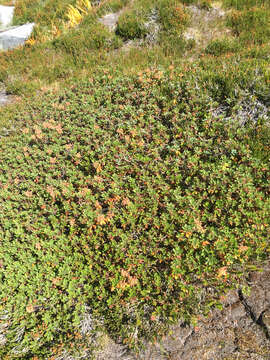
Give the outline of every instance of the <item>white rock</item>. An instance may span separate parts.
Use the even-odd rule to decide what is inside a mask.
[[[3,28],[10,26],[12,23],[14,10],[14,6],[6,6],[0,5],[0,27]]]
[[[32,32],[35,25],[34,23],[28,23],[8,30],[0,33],[0,50],[6,50],[11,49],[23,44],[30,36]]]
[[[106,15],[105,15],[101,18],[98,19],[99,22],[108,27],[111,31],[115,30],[117,23],[119,17],[121,13],[121,11],[120,11],[116,13],[110,13]]]

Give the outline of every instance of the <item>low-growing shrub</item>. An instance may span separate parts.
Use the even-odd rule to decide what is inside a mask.
[[[81,55],[84,49],[94,50],[103,49],[115,48],[120,46],[121,42],[119,38],[112,33],[102,24],[94,20],[88,27],[85,23],[81,28],[70,31],[66,34],[58,38],[53,41],[53,45],[57,48],[62,48],[68,53],[72,54],[74,58],[79,58]]]
[[[28,96],[34,93],[35,93],[35,91],[39,89],[39,84],[37,81],[25,82],[20,79],[14,79],[13,81],[9,81],[9,85],[7,86],[5,90],[8,95],[19,95]]]
[[[186,5],[191,5],[198,2],[196,1],[198,0],[181,0],[182,3]]]
[[[125,40],[134,39],[139,38],[137,39],[142,39],[146,36],[147,32],[146,25],[145,27],[146,17],[143,10],[142,12],[142,9],[131,9],[131,10],[124,12],[120,17],[118,21],[116,30],[116,34],[120,36]]]
[[[159,41],[159,45],[161,46],[163,53],[164,51],[165,56],[177,56],[182,57],[186,50],[191,49],[193,48],[195,44],[194,41],[190,40],[187,41],[183,39],[183,37],[179,34],[172,33],[168,35],[165,31],[164,33],[160,34]]]
[[[112,12],[114,13],[119,11],[128,5],[129,1],[130,0],[109,0],[111,1],[100,2],[100,5],[97,12],[98,12],[98,15],[101,16],[107,13],[111,13]]]
[[[212,8],[212,0],[200,0],[198,3],[198,7],[202,9],[209,10]]]
[[[229,14],[227,23],[232,29],[235,35],[239,36],[240,40],[245,43],[262,44],[268,41],[270,34],[270,10],[268,10],[263,7],[255,7],[251,8],[248,8],[244,10],[240,11],[235,10]]]
[[[23,24],[29,22],[34,22],[38,23],[42,26],[48,26],[54,23],[58,24],[64,19],[66,18],[67,12],[67,6],[71,4],[75,6],[76,0],[44,0],[46,1],[38,0],[18,0],[15,5],[14,20],[14,24]]]
[[[157,14],[156,22],[160,24],[161,32],[166,32],[167,35],[174,34],[180,34],[188,23],[189,19],[188,13],[180,0],[158,0],[152,3],[148,1],[146,2],[140,1],[134,6],[120,16],[116,31],[118,35],[122,36],[125,40],[137,38],[144,38],[147,33],[147,28],[145,25],[153,9]]]
[[[211,41],[207,46],[204,53],[216,56],[222,55],[229,52],[234,52],[238,51],[240,46],[241,46],[238,41],[234,41],[224,38],[226,39],[219,39]]]
[[[269,1],[267,0],[223,0],[224,4],[228,7],[232,7],[238,10],[248,9],[254,7],[254,6],[258,6],[269,7]]]
[[[214,304],[218,304],[219,294],[241,278],[239,269],[247,263],[269,257],[269,110],[270,96],[269,47],[260,45],[259,36],[267,32],[268,4],[261,1],[225,1],[237,11],[229,13],[228,23],[239,37],[239,50],[235,42],[218,41],[210,43],[198,60],[182,57],[189,44],[181,38],[184,27],[188,25],[187,9],[182,5],[199,4],[198,1],[139,0],[129,4],[124,0],[103,2],[95,13],[87,15],[76,29],[58,36],[56,40],[0,54],[1,81],[5,81],[9,93],[23,95],[35,92],[42,81],[65,80],[68,86],[59,92],[54,91],[41,98],[29,99],[17,110],[1,110],[0,145],[0,321],[1,335],[0,358],[7,359],[18,357],[22,359],[60,357],[66,347],[72,355],[92,346],[85,332],[85,316],[95,319],[114,338],[131,346],[138,346],[141,339],[159,334],[172,322],[182,319],[191,322],[199,311],[205,313]],[[107,52],[121,45],[121,40],[96,21],[97,17],[126,5],[130,7],[120,16],[118,29],[122,27],[121,39],[147,36],[143,27],[151,14],[158,25],[159,39],[151,49],[132,49],[124,55]],[[44,29],[50,31],[50,18],[62,24],[66,11],[66,2],[40,2],[19,0],[16,21],[39,21],[34,37],[40,37]],[[162,63],[182,63],[177,72],[172,65],[168,71],[148,69],[128,78],[118,74],[116,69],[124,69],[123,73],[134,73],[136,69]],[[90,319],[87,325],[88,336],[96,328]],[[256,41],[248,41],[252,24]],[[96,71],[92,70],[105,65],[112,70]],[[86,76],[87,80],[74,82],[71,78]],[[208,288],[214,289],[214,294],[205,296]],[[124,25],[130,14],[131,27]],[[222,54],[222,59],[212,56]]]
[[[185,8],[179,0],[162,0],[158,3],[159,15],[159,20],[161,24],[163,30],[167,33],[181,33],[189,21],[189,17],[187,12]]]
[[[57,356],[66,346],[71,352],[88,346],[81,330],[81,322],[87,307],[95,318],[100,319],[108,332],[134,346],[142,336],[151,336],[159,324],[172,322],[180,318],[190,320],[201,306],[205,306],[203,287],[215,288],[214,301],[218,301],[218,292],[231,284],[234,267],[255,259],[262,259],[269,256],[269,209],[269,161],[258,160],[247,145],[245,129],[235,124],[213,119],[211,102],[204,88],[200,90],[196,72],[190,67],[184,72],[149,70],[129,78],[114,78],[106,73],[89,80],[75,83],[57,96],[53,93],[29,103],[27,112],[21,112],[14,118],[24,124],[19,134],[0,144],[1,167],[0,172],[0,241],[0,298],[1,324],[6,324],[6,344],[0,348],[2,358],[16,354],[22,358]]]

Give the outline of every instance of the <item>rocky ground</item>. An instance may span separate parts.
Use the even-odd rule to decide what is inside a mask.
[[[201,318],[196,327],[188,326],[181,322],[171,330],[172,335],[165,336],[162,341],[156,344],[147,344],[146,350],[137,355],[130,354],[123,345],[114,343],[111,339],[107,339],[103,347],[98,350],[95,355],[97,360],[186,360],[270,360],[270,262],[264,266],[261,272],[249,272],[243,280],[242,286],[248,285],[251,289],[249,296],[245,295],[241,287],[234,291],[229,292],[222,300],[224,307],[222,311],[218,310],[212,311],[207,318]]]
[[[197,52],[202,52],[210,41],[226,37],[227,38],[231,35],[231,31],[226,26],[226,22],[225,20],[227,12],[222,8],[222,2],[216,1],[212,3],[211,8],[207,9],[201,8],[197,6],[193,5],[188,6],[189,14],[190,12],[191,18],[190,23],[183,35],[186,40],[194,40]]]

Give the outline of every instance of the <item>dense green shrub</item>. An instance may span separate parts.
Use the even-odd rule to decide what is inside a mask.
[[[198,7],[202,9],[209,10],[212,8],[212,0],[200,0],[198,3]]]
[[[211,8],[211,1],[213,0],[181,0],[181,3],[185,5],[195,5],[199,7],[200,8],[208,10]]]
[[[244,10],[240,11],[235,10],[228,16],[228,20],[227,22],[228,26],[232,27],[233,31],[235,35],[239,36],[241,41],[257,44],[262,44],[268,41],[270,34],[270,9],[267,10],[263,7],[254,7],[252,8],[248,8]]]
[[[250,261],[269,258],[269,137],[269,105],[270,101],[269,46],[260,46],[260,35],[265,42],[268,26],[268,2],[223,0],[226,5],[236,8],[236,12],[230,13],[228,23],[240,38],[239,44],[223,41],[211,42],[198,60],[182,58],[188,44],[180,36],[188,22],[187,10],[182,4],[191,5],[198,1],[137,0],[121,15],[118,25],[123,39],[146,36],[144,24],[150,17],[160,25],[159,41],[153,49],[135,49],[124,55],[107,52],[118,47],[120,39],[97,22],[97,16],[127,5],[126,0],[114,0],[104,3],[97,12],[86,16],[78,28],[58,37],[54,41],[1,54],[0,59],[1,80],[6,82],[8,92],[19,95],[34,92],[42,81],[68,80],[69,87],[57,94],[52,92],[21,105],[17,113],[1,110],[1,122],[17,127],[18,131],[0,130],[0,281],[0,326],[7,324],[7,344],[0,347],[0,357],[6,360],[14,357],[47,359],[62,353],[64,346],[72,353],[90,346],[81,329],[81,321],[87,308],[112,336],[134,346],[144,336],[152,336],[165,325],[181,317],[189,322],[198,311],[206,312],[213,303],[217,304],[219,293],[240,277],[239,268]],[[20,0],[17,5],[16,21],[40,21],[41,27],[34,30],[39,34],[55,15],[56,23],[63,20],[67,2]],[[117,67],[131,73],[143,65],[162,63],[182,63],[177,71],[148,70],[128,78],[115,75]],[[72,82],[71,77],[89,76],[94,68],[105,65],[112,70],[95,73],[94,79]],[[251,119],[251,127],[239,126],[239,113]],[[212,300],[204,294],[209,285],[215,291]],[[268,117],[268,125],[260,115],[260,108]],[[227,53],[222,59],[211,56],[222,53]],[[255,32],[254,42],[250,41],[251,30]],[[248,40],[250,47],[241,46]],[[130,19],[130,27],[124,22]]]
[[[186,5],[190,5],[193,4],[198,2],[195,0],[181,0],[182,3]]]
[[[181,33],[187,24],[189,19],[188,13],[180,0],[159,0],[152,2],[140,0],[132,7],[123,13],[120,17],[118,22],[116,31],[118,35],[122,36],[125,40],[137,38],[144,38],[146,35],[148,30],[146,26],[147,21],[151,18],[151,11],[157,14],[153,20],[160,24],[161,29],[160,30],[168,35],[172,34],[176,35]]]
[[[142,39],[146,36],[147,32],[146,22],[147,22],[151,10],[156,4],[159,0],[154,3],[149,0],[138,0],[138,1],[130,3],[128,8],[121,14],[118,20],[116,30],[116,34],[120,35],[124,40],[135,39]]]
[[[130,9],[132,10],[127,11],[121,15],[118,21],[116,30],[116,34],[120,36],[125,40],[138,38],[141,39],[145,37],[147,33],[147,30],[145,26],[146,19],[142,10],[134,9]]]
[[[31,103],[27,112],[17,116],[25,125],[18,134],[1,143],[0,196],[0,234],[1,240],[0,261],[1,271],[0,294],[1,313],[8,316],[8,341],[0,350],[2,358],[13,354],[14,349],[26,359],[34,355],[43,358],[54,352],[58,354],[65,345],[72,351],[72,343],[83,350],[84,341],[80,332],[80,323],[86,304],[111,333],[134,345],[134,331],[140,337],[152,331],[155,325],[181,317],[190,319],[201,302],[202,286],[214,286],[217,290],[230,284],[229,276],[235,264],[242,264],[252,259],[261,259],[269,255],[269,162],[256,159],[247,145],[245,128],[213,119],[211,102],[205,91],[198,91],[198,77],[190,67],[185,74],[150,70],[128,79],[120,78],[111,79],[109,74],[75,84],[57,96],[48,94],[44,99]]]
[[[96,21],[92,21],[90,25],[84,24],[78,29],[73,30],[62,36],[61,36],[53,41],[53,45],[57,48],[62,48],[68,53],[72,54],[74,58],[79,58],[81,55],[84,49],[94,50],[103,49],[111,49],[119,47],[122,41],[112,33],[102,24]]]
[[[17,0],[15,6],[14,20],[14,24],[22,24],[28,22],[35,22],[42,26],[48,26],[54,23],[58,24],[61,20],[66,18],[68,4],[75,4],[76,0],[44,0],[46,1],[38,0]]]
[[[159,20],[161,24],[163,30],[168,33],[172,32],[178,34],[182,32],[184,28],[187,24],[189,20],[188,14],[185,8],[179,0],[160,0],[158,4],[159,14]]]
[[[27,96],[34,93],[35,91],[39,89],[39,84],[35,81],[25,83],[23,82],[19,79],[15,79],[14,81],[10,81],[8,86],[7,86],[5,90],[7,94],[18,95],[22,95]]]
[[[103,6],[102,7],[106,9],[109,9],[110,12],[116,12],[120,10],[127,5],[128,5],[129,0],[112,0],[108,3],[105,2]]]
[[[63,22],[63,14],[58,13],[54,6],[49,0],[44,2],[25,0],[20,0],[16,6],[25,6],[27,10],[21,11],[21,15],[16,16],[18,22],[33,21],[37,23],[34,32],[33,38],[49,40],[42,47],[37,44],[25,47],[7,54],[1,54],[0,61],[0,69],[1,79],[11,92],[13,87],[16,94],[23,94],[23,86],[10,86],[10,78],[20,79],[21,85],[34,80],[40,83],[40,87],[47,87],[49,83],[61,80],[66,80],[70,74],[81,76],[81,72],[90,75],[96,66],[103,66],[121,69],[127,71],[132,68],[141,68],[156,64],[179,63],[183,62],[183,56],[191,57],[193,61],[202,50],[198,42],[193,51],[187,52],[186,50],[194,47],[194,42],[186,43],[183,38],[183,31],[188,18],[184,17],[184,21],[171,21],[174,25],[170,28],[169,24],[171,20],[179,20],[175,6],[184,10],[184,14],[188,13],[188,8],[182,6],[193,4],[199,7],[201,2],[197,1],[139,0],[130,3],[125,0],[110,0],[103,3],[84,19],[75,33],[73,29],[65,33]],[[268,30],[265,19],[269,17],[269,3],[261,1],[227,1],[222,2],[238,11],[227,14],[229,18],[228,23],[238,35],[233,42],[233,51],[245,62],[250,58],[259,58],[268,61],[268,45],[262,42],[268,41]],[[117,48],[122,44],[119,38],[109,34],[100,26],[93,30],[93,40],[89,29],[97,22],[97,18],[109,12],[117,10],[124,7],[122,15],[124,19],[124,14],[137,9],[141,17],[135,21],[133,34],[128,35],[123,29],[123,38],[135,36],[145,37],[145,23],[157,20],[157,35],[152,43],[157,47],[150,49],[143,45],[136,50],[136,56],[132,56],[132,52],[121,53],[121,51],[110,54],[110,50]],[[253,29],[248,24],[247,31],[241,17],[254,6],[260,10],[255,17],[262,15],[262,23],[259,19],[252,21]],[[59,6],[59,11],[67,11],[67,3],[62,2]],[[232,55],[230,50],[223,59],[226,68],[229,61],[228,57]],[[159,16],[159,9],[164,10],[163,21]],[[59,42],[50,40],[58,36],[62,33]],[[135,28],[138,24],[142,25],[142,31]],[[55,15],[55,27],[50,24]],[[34,16],[22,18],[26,13]],[[146,38],[152,40],[148,32]],[[215,51],[210,43],[211,52]],[[43,12],[47,19],[43,21]],[[237,25],[237,16],[239,16],[239,25]],[[239,48],[234,46],[239,41]],[[264,49],[259,45],[265,45]],[[211,63],[213,59],[207,59]],[[35,17],[39,11],[39,16]],[[166,29],[163,28],[162,21]]]
[[[269,7],[269,1],[267,0],[224,0],[224,4],[229,7],[233,7],[239,10],[253,8],[251,7],[258,6]]]
[[[229,52],[234,52],[238,51],[240,46],[239,42],[230,40],[225,38],[226,39],[219,39],[211,41],[207,46],[205,50],[205,53],[216,56],[222,55]]]
[[[186,50],[188,49],[192,49],[193,48],[195,44],[193,40],[191,40],[187,41],[182,38],[182,36],[171,33],[172,34],[168,34],[164,32],[164,33],[160,34],[159,39],[159,45],[161,46],[163,53],[167,56],[177,56],[182,57]]]

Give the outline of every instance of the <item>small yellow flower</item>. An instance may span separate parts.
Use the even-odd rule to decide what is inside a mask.
[[[36,42],[36,40],[32,38],[31,38],[27,40],[26,40],[25,44],[31,46],[33,46]]]

